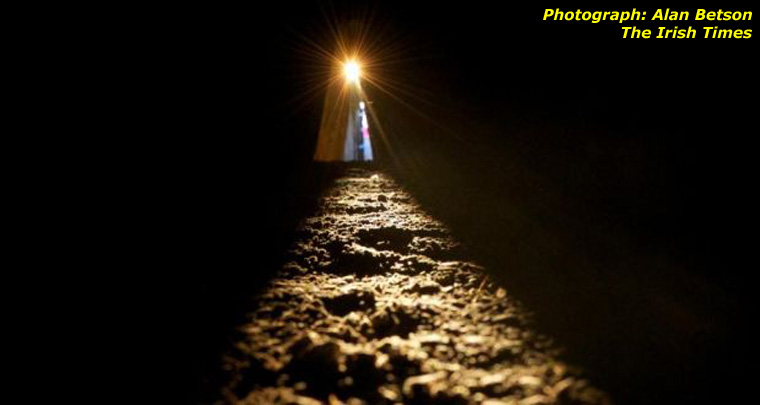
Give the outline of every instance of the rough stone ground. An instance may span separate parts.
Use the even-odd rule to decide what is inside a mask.
[[[529,313],[502,288],[494,284],[480,266],[468,260],[465,248],[452,238],[444,225],[424,213],[411,197],[383,173],[353,168],[324,196],[317,213],[303,222],[290,254],[290,260],[257,299],[257,309],[250,316],[250,322],[241,327],[242,337],[224,361],[230,382],[223,391],[224,402],[247,404],[435,403],[458,404],[609,404],[607,396],[579,377],[579,373],[557,359],[559,352],[550,340],[530,330]]]

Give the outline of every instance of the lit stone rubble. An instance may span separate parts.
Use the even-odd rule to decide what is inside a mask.
[[[357,404],[432,403],[459,404],[608,404],[607,396],[579,377],[579,373],[561,362],[553,342],[530,329],[526,310],[488,277],[486,270],[469,260],[466,249],[453,239],[444,225],[424,213],[414,200],[386,175],[353,168],[324,196],[317,213],[303,222],[289,255],[289,261],[259,297],[249,322],[241,327],[242,337],[225,361],[230,380],[224,391],[225,402],[247,404]]]

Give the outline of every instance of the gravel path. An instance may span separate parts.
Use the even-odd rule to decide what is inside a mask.
[[[250,322],[241,327],[242,337],[225,360],[229,383],[223,392],[224,402],[250,404],[432,403],[461,404],[608,404],[607,396],[579,377],[579,373],[557,359],[559,352],[549,339],[531,331],[528,312],[503,289],[492,282],[483,268],[469,260],[466,249],[452,238],[444,225],[424,213],[414,200],[384,173],[353,168],[326,193],[316,214],[303,222],[287,263],[257,299],[256,309],[250,316]]]

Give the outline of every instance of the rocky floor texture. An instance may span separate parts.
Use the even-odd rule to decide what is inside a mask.
[[[225,358],[225,372],[230,376],[220,402],[247,404],[429,404],[609,404],[609,397],[582,378],[580,372],[557,359],[560,352],[550,339],[531,330],[528,312],[501,287],[492,282],[483,268],[470,260],[465,247],[453,239],[445,226],[426,214],[390,177],[380,172],[359,168],[349,170],[323,197],[317,212],[302,223],[286,264],[256,300],[255,310],[241,330],[240,339]]]

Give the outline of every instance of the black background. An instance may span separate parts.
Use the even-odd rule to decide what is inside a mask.
[[[104,92],[118,100],[103,108],[115,142],[102,159],[128,156],[119,170],[118,231],[126,235],[116,280],[150,292],[138,301],[151,316],[130,318],[135,330],[151,347],[172,357],[160,372],[180,380],[175,396],[193,403],[214,396],[219,357],[250,296],[276,269],[296,224],[309,212],[331,173],[311,162],[321,115],[322,95],[304,96],[314,69],[325,64],[303,55],[305,37],[331,47],[328,24],[340,26],[350,19],[366,22],[369,33],[401,50],[398,61],[381,71],[421,98],[402,97],[414,110],[367,84],[367,91],[391,145],[378,147],[381,163],[412,191],[426,209],[447,223],[510,292],[536,311],[538,326],[568,348],[566,358],[580,366],[619,403],[698,403],[718,400],[738,390],[748,355],[749,294],[754,210],[755,65],[750,50],[756,39],[623,40],[619,23],[541,21],[544,8],[555,4],[520,5],[474,1],[464,3],[424,2],[277,2],[234,7],[201,5],[121,10],[112,17],[127,15],[115,36],[100,46],[108,72]],[[723,28],[752,28],[752,22],[715,23]],[[747,10],[722,3],[700,7]],[[586,10],[629,10],[610,5]],[[653,29],[660,23],[644,22],[635,25]],[[651,16],[656,8],[637,7]]]

